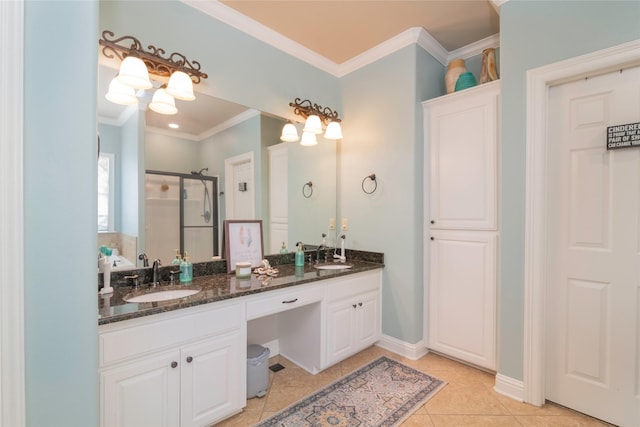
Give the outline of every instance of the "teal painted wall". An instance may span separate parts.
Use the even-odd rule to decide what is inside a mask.
[[[342,78],[344,114],[344,140],[340,142],[340,216],[348,218],[347,247],[385,253],[385,268],[383,272],[383,333],[408,343],[416,343],[422,339],[423,258],[422,221],[422,122],[417,114],[422,97],[435,96],[440,90],[431,87],[440,87],[441,65],[426,58],[424,52],[416,46],[408,46]],[[363,179],[371,173],[376,173],[378,187],[372,195],[365,194],[361,188]]]
[[[98,426],[97,268],[97,198],[96,90],[97,56],[95,37],[98,26],[98,6],[97,2],[27,1],[25,5],[24,28],[24,258],[26,409],[26,425],[31,426],[64,427]]]
[[[339,79],[287,55],[178,2],[100,2],[91,2],[32,2],[25,2],[25,319],[27,424],[35,426],[95,426],[98,420],[96,267],[95,134],[96,40],[103,29],[111,29],[118,35],[133,34],[145,42],[183,53],[200,61],[209,76],[202,88],[206,93],[280,116],[293,118],[289,104],[297,96],[337,109],[343,116],[345,140],[338,142],[341,215],[349,219],[347,247],[385,252],[383,333],[412,344],[422,339],[422,142],[420,101],[442,94],[442,66],[415,46],[407,47]],[[501,7],[501,68],[503,95],[502,130],[499,361],[500,373],[518,379],[522,378],[522,333],[524,204],[524,147],[526,70],[640,37],[637,18],[640,14],[639,2],[540,2],[512,0]],[[378,177],[378,191],[366,196],[360,187],[363,178],[374,171]],[[51,252],[63,245],[65,262]],[[74,47],[68,50],[58,48],[61,42]]]
[[[116,36],[133,35],[145,45],[151,44],[164,48],[166,52],[179,52],[201,63],[203,71],[210,76],[197,86],[195,90],[226,100],[251,107],[273,115],[292,119],[300,116],[294,116],[288,104],[297,97],[308,98],[319,104],[341,110],[341,102],[338,79],[312,66],[197,11],[191,7],[177,1],[101,1],[100,6],[100,30],[96,38],[105,30],[112,30]]]
[[[521,380],[523,376],[524,229],[525,223],[525,142],[526,114],[526,71],[531,69],[640,38],[640,1],[526,1],[512,0],[502,5],[500,19],[501,35],[502,138],[500,236],[499,297],[499,370],[503,375]]]

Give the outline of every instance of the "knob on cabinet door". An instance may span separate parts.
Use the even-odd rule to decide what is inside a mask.
[[[433,220],[430,221],[431,224],[435,224],[435,221]]]
[[[187,363],[191,363],[193,361],[193,357],[192,356],[188,356],[186,359]]]
[[[178,365],[179,364],[175,361],[173,361],[172,363],[171,361],[171,366],[172,368],[176,368]]]
[[[430,240],[432,240],[432,241],[436,239],[432,236],[431,238],[430,236]]]

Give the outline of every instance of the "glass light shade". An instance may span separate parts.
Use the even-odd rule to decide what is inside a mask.
[[[283,128],[281,138],[280,136],[281,141],[288,142],[295,142],[299,140],[300,139],[298,135],[296,127],[291,123],[287,123]]]
[[[316,115],[309,115],[305,123],[305,128],[304,126],[303,132],[306,132],[314,134],[321,134],[322,132],[322,128],[321,124],[320,117]]]
[[[131,56],[127,56],[122,62],[118,76],[116,77],[121,84],[138,89],[150,89],[152,86],[151,80],[150,82],[147,68],[143,61],[139,58]]]
[[[181,71],[175,71],[170,77],[166,91],[170,95],[177,99],[182,100],[189,101],[196,100],[193,92],[193,86],[191,78],[185,73]]]
[[[114,103],[121,105],[133,105],[138,103],[138,99],[136,96],[134,88],[129,87],[122,84],[115,78],[110,82],[108,91],[105,95],[106,99]]]
[[[157,89],[153,96],[152,101],[149,105],[150,109],[160,114],[171,115],[177,113],[177,108],[175,107],[175,103],[174,99],[171,95],[167,94],[164,89]]]
[[[300,144],[300,145],[307,146],[312,146],[317,145],[317,143],[316,134],[307,132],[303,132],[302,137]]]
[[[336,140],[341,139],[343,138],[340,123],[338,122],[333,121],[328,124],[326,131],[324,135],[325,138],[331,140]]]

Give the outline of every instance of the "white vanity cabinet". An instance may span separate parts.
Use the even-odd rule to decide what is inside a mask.
[[[425,195],[425,238],[424,242],[425,262],[425,338],[428,348],[492,370],[496,369],[496,342],[498,213],[498,167],[499,155],[498,112],[501,82],[497,81],[424,102],[425,168],[424,184],[429,191]]]
[[[380,296],[381,278],[381,271],[377,270],[335,280],[326,286],[326,367],[330,366],[342,360],[373,344],[380,339],[381,331],[381,300]]]
[[[246,403],[246,366],[246,325],[244,321],[244,305],[237,303],[223,303],[213,306],[197,307],[100,326],[99,332],[100,354],[101,427],[182,426],[208,426],[240,410]]]

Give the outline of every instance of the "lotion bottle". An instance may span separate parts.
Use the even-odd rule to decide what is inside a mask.
[[[185,250],[185,255],[180,264],[180,282],[184,283],[191,282],[193,277],[192,270],[192,264],[189,260],[188,254]]]
[[[296,252],[295,255],[295,266],[298,267],[303,267],[304,265],[304,252],[302,249],[302,243],[298,243],[298,247]]]

